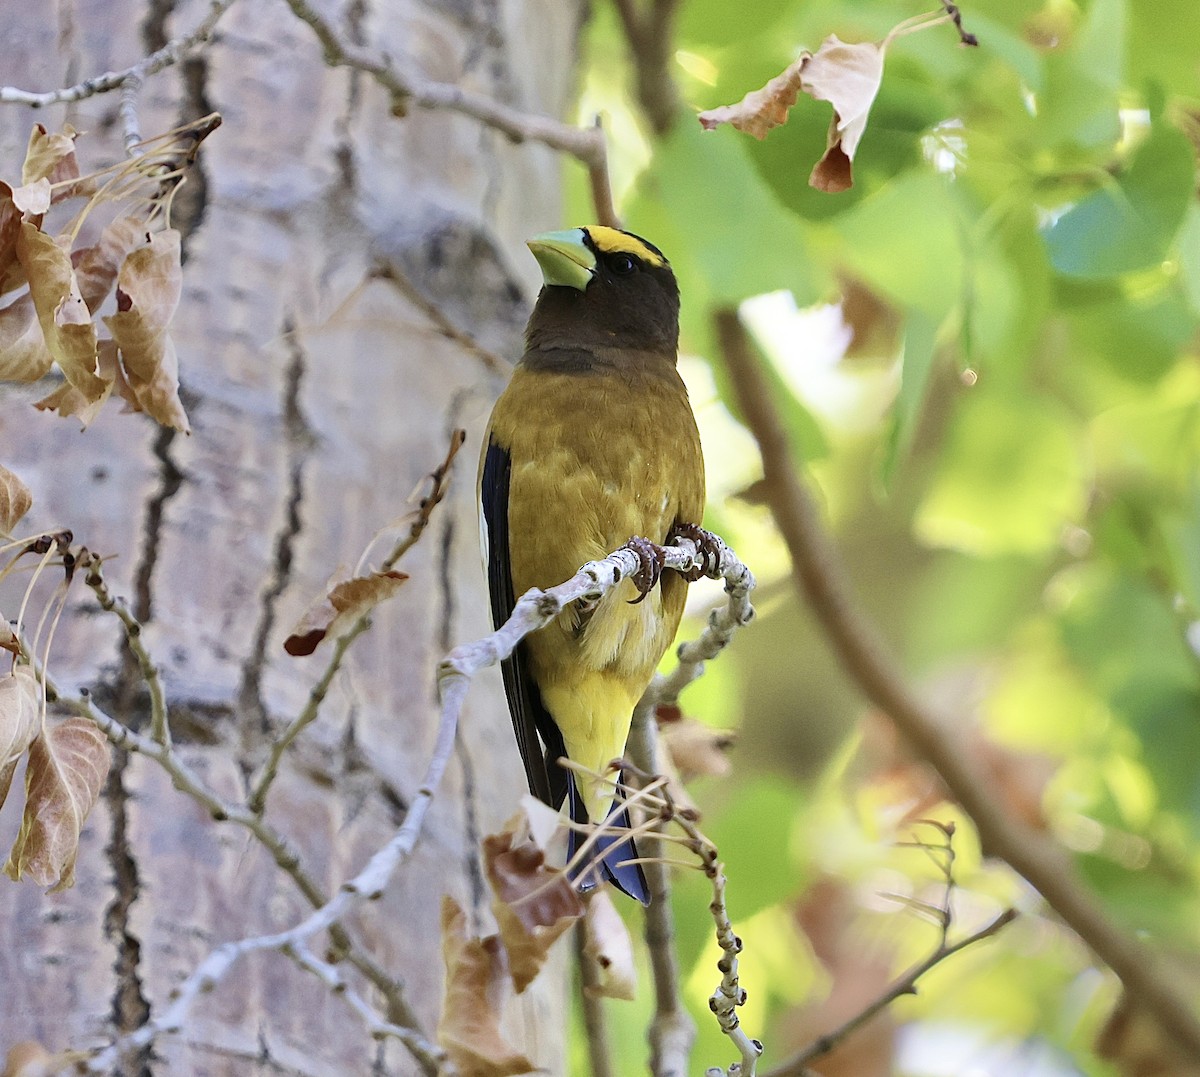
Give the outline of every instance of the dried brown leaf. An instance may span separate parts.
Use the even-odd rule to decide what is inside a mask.
[[[318,645],[327,638],[338,638],[350,630],[360,617],[367,615],[376,605],[391,597],[408,578],[406,573],[394,571],[373,572],[366,576],[355,577],[334,586],[323,599],[303,616],[284,643],[285,651],[294,656],[305,656],[313,653]]]
[[[127,403],[133,399],[118,360],[115,343],[107,338],[98,341],[98,374],[106,387],[98,398],[93,399],[82,393],[67,381],[34,405],[38,410],[57,411],[62,418],[78,417],[83,427],[88,427],[116,387]],[[135,400],[126,410],[139,411]]]
[[[106,387],[97,374],[97,338],[90,312],[80,293],[68,253],[63,246],[28,222],[22,222],[16,244],[17,256],[27,274],[30,290],[47,346],[69,382],[90,399],[99,399]]]
[[[148,244],[129,253],[120,268],[117,280],[118,313],[103,318],[120,352],[127,381],[140,408],[160,423],[186,433],[190,428],[178,394],[178,360],[168,329],[181,295],[180,234],[173,228],[152,235]]]
[[[802,76],[803,90],[815,99],[828,101],[833,105],[834,113],[828,135],[826,152],[814,168],[809,184],[830,194],[852,187],[852,162],[868,121],[869,113],[882,81],[885,47],[870,42],[856,43],[841,42],[836,35],[830,35],[805,67]]]
[[[45,177],[21,186],[9,188],[9,196],[15,208],[22,213],[31,216],[39,216],[43,214],[51,207],[51,188],[50,183]]]
[[[16,882],[26,876],[54,892],[70,887],[74,881],[74,869],[82,827],[107,775],[111,759],[108,741],[94,724],[82,718],[70,718],[52,726],[31,744],[26,772],[26,803],[21,828],[4,870]]]
[[[47,347],[32,296],[26,293],[0,311],[0,380],[19,382],[30,382],[38,380],[45,375],[53,364],[53,357]]]
[[[736,734],[727,730],[714,729],[694,719],[687,718],[666,724],[661,727],[662,742],[681,779],[686,782],[700,776],[722,776],[728,773],[730,764],[727,753],[736,740]]]
[[[810,183],[819,189],[832,192],[846,189],[852,185],[851,163],[867,123],[870,109],[882,81],[884,46],[872,43],[844,43],[831,34],[815,54],[805,52],[790,66],[760,89],[746,94],[740,102],[699,113],[699,122],[708,131],[726,122],[761,141],[771,129],[784,123],[801,90],[817,100],[829,101],[834,108],[826,152],[813,171]]]
[[[509,821],[500,833],[485,837],[482,844],[486,874],[493,893],[492,907],[509,960],[510,973],[517,993],[522,993],[535,978],[545,962],[552,944],[585,912],[582,898],[563,871],[546,866],[544,853],[532,839],[519,840],[516,829],[526,830],[525,815],[521,813]]]
[[[26,284],[25,272],[16,255],[16,242],[23,216],[12,200],[12,187],[0,180],[0,296]]]
[[[0,465],[0,534],[10,535],[18,522],[32,506],[32,496],[27,486],[12,472]]]
[[[22,172],[22,183],[27,185],[43,178],[52,184],[79,178],[80,174],[74,151],[75,131],[70,125],[65,125],[62,132],[50,134],[39,122],[32,128]]]
[[[0,807],[5,803],[13,776],[20,760],[41,730],[40,714],[41,692],[39,683],[28,669],[19,668],[11,674],[0,678]],[[5,623],[3,627],[11,637],[11,631]]]
[[[805,51],[796,61],[760,89],[749,92],[736,104],[720,106],[700,113],[698,118],[704,130],[712,130],[724,123],[729,123],[736,129],[762,140],[771,129],[784,123],[802,88],[801,74],[813,55]]]
[[[511,1077],[536,1071],[533,1063],[506,1042],[500,1031],[500,1021],[508,980],[504,962],[504,952],[497,935],[481,939],[468,936],[465,913],[450,896],[443,896],[441,921],[445,982],[442,1012],[437,1031],[437,1039],[462,1077]]]
[[[94,245],[72,252],[72,262],[81,294],[93,315],[109,294],[117,280],[118,273],[127,256],[137,247],[150,242],[144,221],[133,217],[120,217],[107,225]]]
[[[632,941],[625,923],[617,911],[607,887],[594,892],[588,900],[585,924],[586,939],[584,952],[595,964],[597,972],[596,982],[587,989],[592,994],[631,1001],[635,998],[637,979]]]
[[[20,1041],[12,1046],[8,1051],[0,1077],[50,1077],[61,1070],[63,1060],[54,1056],[39,1043],[35,1041]]]

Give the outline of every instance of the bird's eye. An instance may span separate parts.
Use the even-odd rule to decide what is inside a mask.
[[[634,260],[629,255],[623,254],[616,254],[610,258],[609,263],[610,267],[615,274],[622,276],[631,274],[635,268]]]

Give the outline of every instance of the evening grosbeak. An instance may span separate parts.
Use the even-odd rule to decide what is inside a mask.
[[[568,799],[574,823],[606,822],[587,865],[575,870],[577,886],[588,891],[604,878],[643,903],[650,902],[647,885],[628,831],[630,812],[610,784],[566,770],[556,762],[563,756],[601,775],[624,752],[633,710],[678,628],[689,582],[714,566],[661,574],[661,546],[681,534],[699,541],[706,490],[699,433],[677,365],[679,290],[669,262],[654,245],[628,232],[593,226],[540,235],[528,242],[545,280],[527,327],[525,352],[492,413],[481,456],[480,485],[483,530],[493,621],[497,627],[510,617],[516,598],[531,588],[546,589],[570,579],[583,565],[627,544],[638,554],[642,568],[595,602],[572,604],[549,626],[528,636],[502,665],[506,695],[530,790],[553,808]],[[572,830],[569,856],[584,839]]]

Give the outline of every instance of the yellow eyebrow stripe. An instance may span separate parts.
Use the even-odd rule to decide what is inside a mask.
[[[617,229],[605,226],[592,225],[585,228],[597,250],[602,253],[623,252],[639,258],[648,265],[659,267],[665,265],[665,259],[640,239]]]

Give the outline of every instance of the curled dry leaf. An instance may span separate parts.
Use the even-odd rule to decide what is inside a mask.
[[[18,522],[30,508],[32,503],[32,496],[27,486],[12,472],[0,465],[0,535],[10,535]]]
[[[307,612],[284,642],[285,651],[294,656],[309,656],[324,639],[340,637],[350,630],[360,617],[367,615],[376,605],[391,597],[408,578],[406,573],[394,571],[376,572],[339,583],[330,590],[327,597]]]
[[[9,197],[17,210],[26,215],[33,216],[39,216],[43,214],[51,207],[51,185],[47,179],[41,178],[25,185],[9,188]]]
[[[588,900],[585,922],[586,939],[584,952],[595,964],[597,972],[596,982],[587,988],[590,994],[630,1001],[635,998],[637,979],[632,942],[627,928],[605,887],[594,892]]]
[[[465,913],[451,897],[443,896],[441,924],[445,980],[444,999],[436,1036],[461,1077],[507,1077],[534,1072],[535,1066],[506,1042],[500,1031],[500,1018],[505,999],[508,979],[504,965],[504,952],[497,935],[482,939],[468,936]]]
[[[784,123],[801,90],[817,100],[829,101],[834,109],[825,153],[810,175],[810,185],[831,194],[852,187],[851,163],[866,126],[869,112],[883,79],[884,45],[869,43],[845,43],[832,34],[815,54],[804,52],[794,63],[760,89],[748,93],[740,102],[699,113],[699,121],[707,131],[726,123],[761,140],[769,130]]]
[[[98,399],[107,388],[97,373],[97,338],[90,312],[80,293],[69,256],[63,246],[28,222],[22,222],[16,241],[16,254],[27,275],[30,291],[47,346],[69,382],[90,399]]]
[[[80,178],[80,173],[74,151],[76,132],[70,125],[65,125],[61,132],[49,134],[43,124],[37,123],[32,129],[22,170],[22,183],[27,185],[43,179],[53,184]]]
[[[174,345],[167,330],[180,298],[182,283],[179,231],[169,229],[152,235],[148,245],[129,252],[120,268],[117,280],[118,313],[103,318],[119,350],[127,381],[138,407],[160,423],[186,433],[190,428],[179,397],[178,363]]]
[[[700,112],[698,119],[704,130],[713,130],[724,123],[728,123],[738,130],[762,140],[771,129],[784,123],[802,88],[801,74],[806,64],[812,60],[812,54],[806,51],[791,65],[760,89],[748,92],[740,102]]]
[[[31,744],[26,772],[26,804],[20,830],[4,870],[16,882],[26,876],[54,892],[70,887],[74,881],[74,870],[82,827],[107,775],[111,759],[108,741],[93,723],[81,718],[69,718],[49,728]]]
[[[135,217],[119,217],[105,227],[94,245],[72,252],[72,262],[82,297],[93,315],[108,296],[117,280],[119,270],[129,254],[136,248],[151,242],[144,223]]]
[[[7,1053],[3,1069],[0,1072],[0,1077],[48,1077],[61,1071],[63,1059],[57,1058],[36,1041],[20,1041],[12,1046]]]
[[[724,776],[731,769],[727,753],[736,740],[736,734],[731,731],[712,728],[692,718],[686,718],[665,724],[661,728],[662,742],[681,779],[686,782],[700,776]]]
[[[525,814],[520,813],[508,822],[500,833],[485,837],[482,843],[485,869],[493,894],[492,906],[509,960],[509,967],[515,989],[520,994],[534,980],[545,962],[552,944],[585,912],[582,899],[563,871],[547,867],[543,852],[532,839],[517,840],[517,829],[526,830]]]
[[[524,832],[518,831],[518,837],[523,839],[526,835],[534,841],[538,848],[546,850],[555,836],[562,827],[562,818],[559,812],[531,794],[527,793],[521,797],[520,805],[525,818]]]
[[[85,428],[90,424],[109,397],[115,387],[127,402],[133,398],[119,363],[115,343],[107,338],[98,342],[98,372],[105,385],[104,391],[93,400],[67,381],[34,405],[39,410],[57,411],[62,418],[77,417]],[[140,409],[131,404],[127,410],[135,411]]]
[[[0,678],[0,807],[5,803],[18,762],[39,733],[41,728],[40,715],[41,689],[36,679],[26,668],[19,668],[11,674]],[[5,629],[11,638],[11,630],[5,622],[0,628],[0,636]]]
[[[0,311],[0,380],[26,383],[39,380],[48,372],[53,364],[53,357],[47,347],[32,296],[26,293]]]
[[[882,82],[885,47],[872,43],[844,43],[831,34],[802,72],[803,89],[815,99],[829,101],[835,108],[827,138],[827,150],[810,175],[810,185],[829,194],[847,190],[853,183],[851,165],[868,120],[869,112]]]

